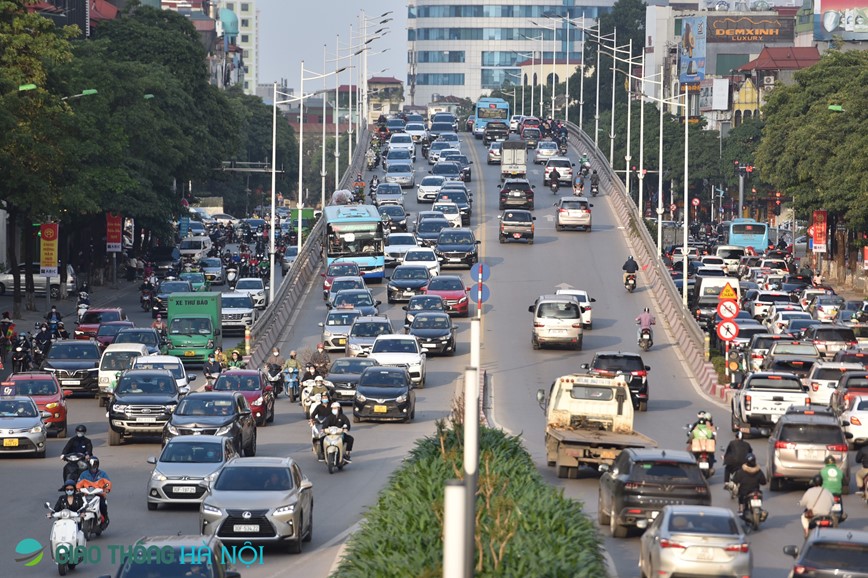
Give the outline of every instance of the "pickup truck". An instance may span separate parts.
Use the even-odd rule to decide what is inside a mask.
[[[533,244],[534,240],[534,231],[535,227],[533,223],[536,219],[530,211],[518,209],[516,210],[505,210],[499,217],[500,222],[499,241],[501,244],[515,240],[526,240],[528,244]]]
[[[510,178],[525,178],[527,174],[527,151],[525,143],[521,141],[504,141],[502,145],[501,156],[501,181]]]
[[[810,397],[806,388],[797,375],[789,373],[755,372],[747,375],[741,389],[735,391],[731,403],[731,431],[741,431],[748,434],[755,433],[766,435],[791,405],[810,405]]]
[[[620,453],[626,448],[652,448],[657,446],[655,440],[633,430],[634,411],[628,385],[623,377],[605,378],[582,374],[571,374],[559,378],[552,384],[548,397],[542,389],[537,392],[537,399],[546,416],[545,444],[547,464],[556,467],[558,478],[578,478],[578,468],[583,465],[602,470],[611,465]]]

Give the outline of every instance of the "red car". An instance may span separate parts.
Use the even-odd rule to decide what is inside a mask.
[[[103,323],[113,321],[126,321],[127,317],[122,308],[104,308],[100,309],[90,309],[85,313],[75,329],[74,334],[74,339],[85,340],[95,338],[100,325]]]
[[[268,383],[263,372],[255,369],[231,369],[220,374],[213,386],[206,386],[205,391],[240,391],[245,398],[259,427],[269,423],[273,422],[275,414],[275,393],[272,386]]]
[[[446,309],[448,313],[465,317],[469,316],[468,292],[470,289],[466,287],[461,277],[457,275],[439,275],[431,279],[423,294],[438,295],[443,299]]]
[[[134,323],[130,321],[108,321],[100,324],[96,334],[96,339],[100,346],[103,350],[114,342],[119,332],[123,329],[134,327]]]
[[[346,276],[363,276],[357,263],[345,261],[333,261],[328,267],[326,272],[321,274],[324,278],[323,285],[323,298],[327,300],[333,282],[335,277]]]
[[[68,390],[62,390],[56,378],[52,374],[39,372],[27,372],[11,375],[0,385],[3,395],[22,395],[31,397],[40,411],[48,412],[52,415],[43,419],[48,434],[53,434],[60,439],[67,436],[67,407],[65,398],[73,393]]]

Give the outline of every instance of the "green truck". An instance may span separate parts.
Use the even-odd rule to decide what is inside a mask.
[[[182,292],[170,294],[168,298],[167,325],[167,335],[169,342],[169,354],[179,357],[184,363],[204,363],[216,347],[222,347],[221,324],[221,292]]]

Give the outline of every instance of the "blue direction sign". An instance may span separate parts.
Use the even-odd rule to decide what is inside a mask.
[[[484,303],[489,299],[490,295],[490,291],[487,285],[483,283],[481,286],[481,302],[479,299],[479,285],[472,286],[470,292],[470,297],[472,301],[476,303],[480,302]]]
[[[179,219],[179,235],[181,239],[185,238],[188,234],[189,230],[190,218],[188,217],[183,217]]]
[[[479,263],[473,265],[470,270],[472,279],[476,282],[483,281],[487,281],[490,276],[490,267],[480,261]]]

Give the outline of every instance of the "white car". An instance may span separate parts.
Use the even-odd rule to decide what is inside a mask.
[[[834,391],[837,387],[839,379],[845,371],[865,371],[862,363],[823,361],[817,361],[811,368],[808,374],[804,379],[804,383],[808,388],[808,393],[812,404],[828,406]]]
[[[512,115],[509,123],[510,131],[513,132],[517,132],[520,124],[524,117],[523,115]]]
[[[559,145],[553,141],[540,141],[537,145],[533,162],[535,164],[544,164],[551,158],[559,155]]]
[[[414,265],[427,267],[431,276],[439,275],[441,270],[440,266],[440,262],[434,250],[430,248],[415,248],[406,252],[403,261],[403,265]]]
[[[377,361],[380,365],[406,367],[410,375],[411,383],[421,388],[424,387],[426,374],[426,355],[416,337],[412,335],[385,334],[380,335],[375,339],[368,357]]]
[[[151,355],[149,356],[141,356],[133,359],[131,369],[154,370],[166,370],[170,372],[175,380],[178,388],[190,388],[190,384],[197,379],[197,374],[188,374],[183,364],[179,358],[171,355]]]
[[[392,233],[387,238],[387,243],[384,249],[385,259],[385,265],[392,266],[402,264],[406,253],[410,250],[420,248],[416,237],[410,233]]]
[[[856,447],[868,443],[868,396],[856,396],[851,398],[845,410],[841,415],[841,422],[849,425],[845,431],[853,435],[851,441]]]
[[[461,142],[458,134],[454,133],[444,133],[438,138],[437,142],[442,142],[450,144],[450,148],[461,150]]]
[[[223,213],[217,213],[211,216],[218,224],[229,225],[235,225],[241,220],[229,214]]]
[[[435,176],[425,176],[417,186],[417,202],[433,202],[438,196],[443,185],[446,181],[445,177]]]
[[[458,228],[462,226],[462,221],[459,207],[456,203],[445,201],[437,201],[432,206],[432,211],[441,212],[443,215],[453,228]]]
[[[266,287],[263,280],[259,278],[239,278],[235,287],[235,292],[248,294],[252,298],[254,305],[257,309],[264,310],[267,305],[267,300]]]
[[[702,267],[718,269],[723,270],[727,270],[725,262],[722,258],[715,256],[703,256],[701,259]]]
[[[405,127],[405,133],[411,136],[414,143],[418,143],[425,139],[427,132],[424,124],[420,123],[416,123],[410,122]]]
[[[411,156],[415,157],[415,144],[411,135],[403,133],[392,134],[388,143],[388,151],[393,151],[403,149],[410,152]]]
[[[581,310],[582,322],[584,329],[592,329],[592,308],[591,303],[596,302],[596,299],[590,297],[587,291],[578,289],[558,289],[556,292],[557,295],[567,295],[575,297],[580,304]]]
[[[771,333],[778,334],[786,333],[788,329],[790,322],[795,319],[812,319],[812,317],[806,312],[799,310],[784,310],[778,312],[765,323]]]

